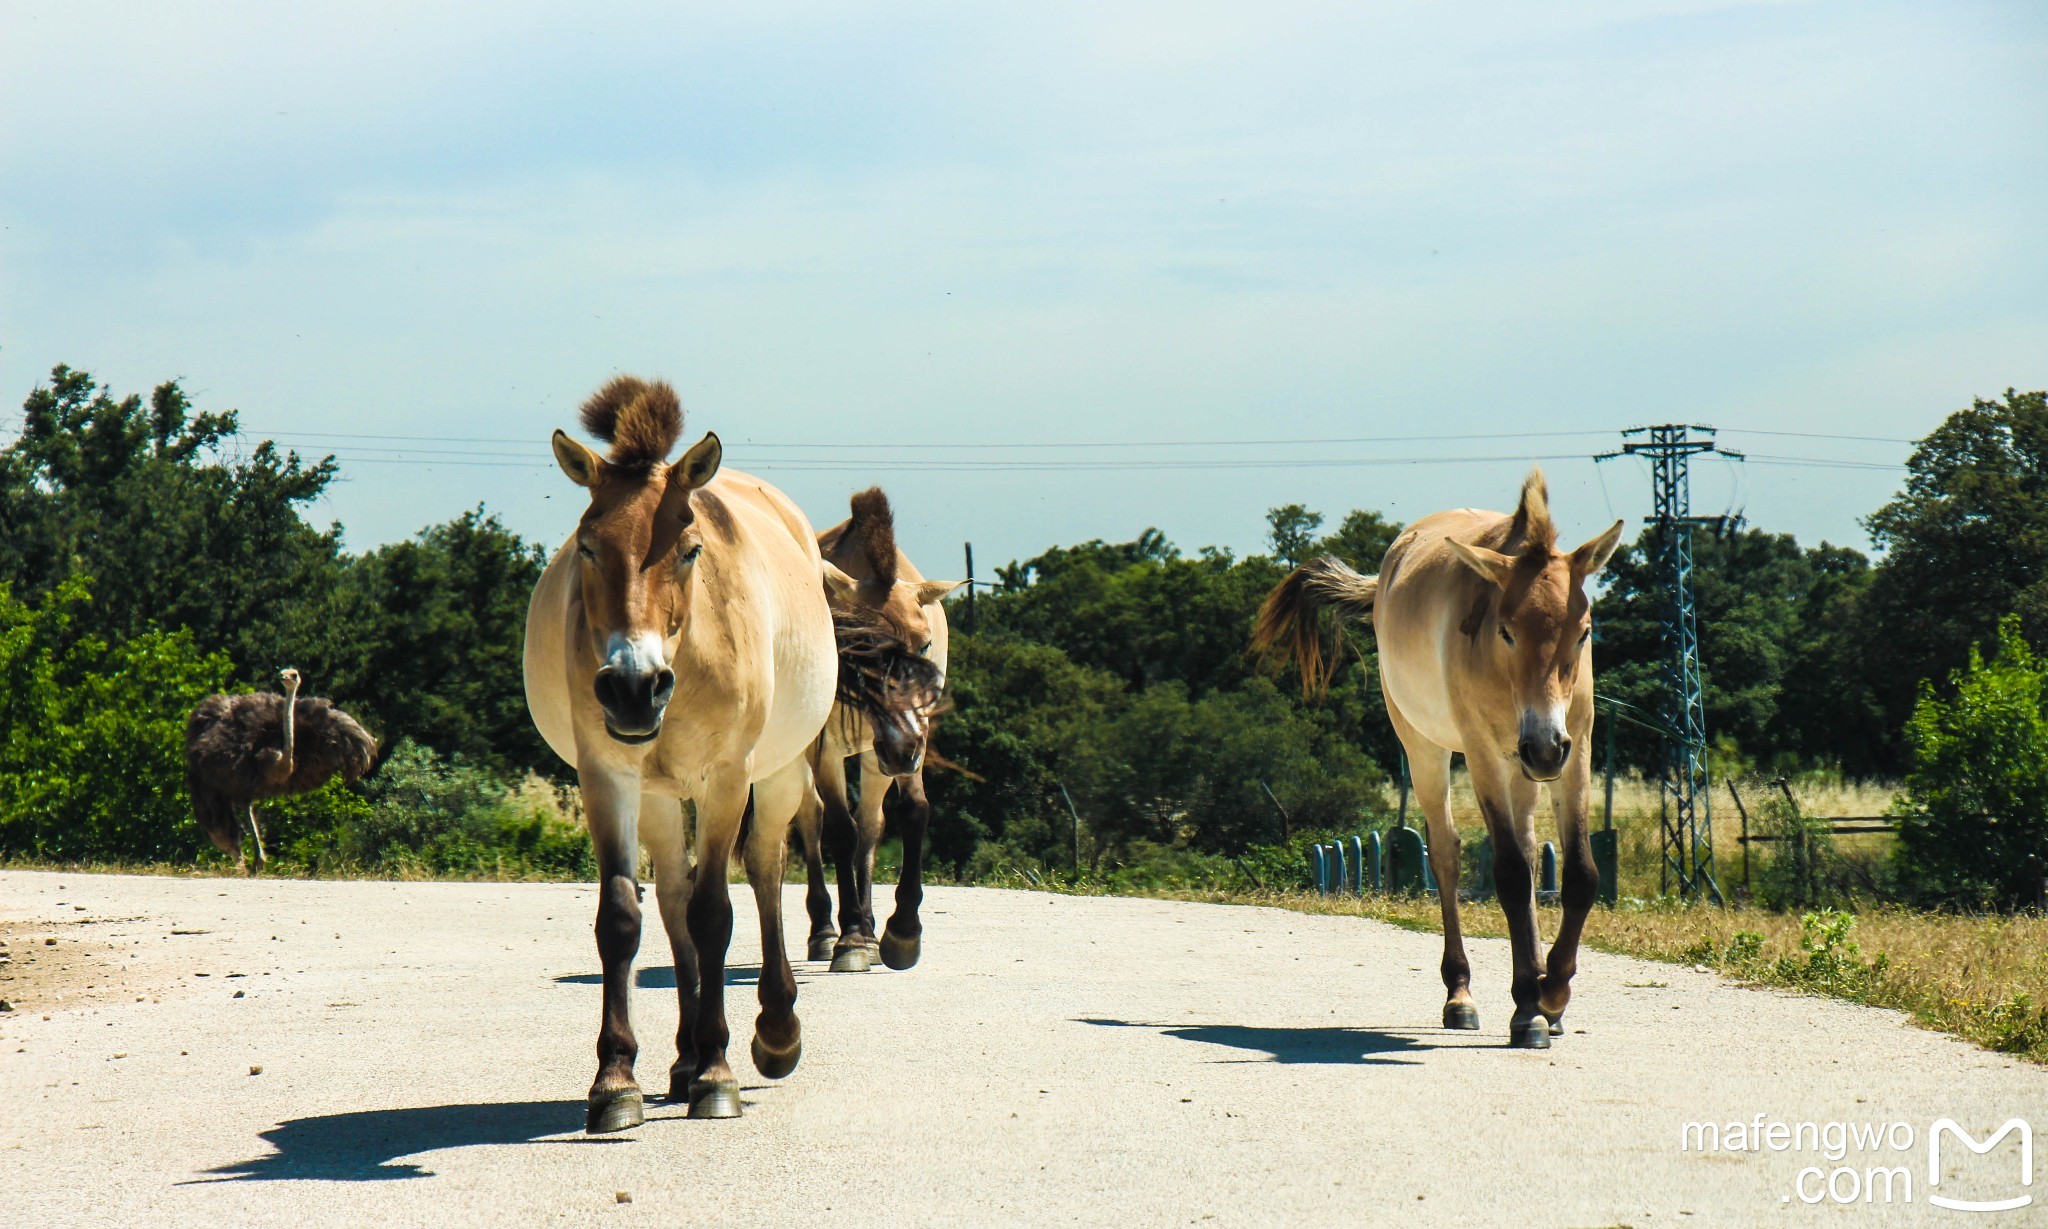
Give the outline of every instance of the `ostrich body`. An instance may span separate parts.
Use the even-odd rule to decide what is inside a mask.
[[[261,867],[267,860],[254,809],[255,802],[314,791],[338,773],[351,783],[371,768],[378,743],[351,717],[324,698],[298,699],[300,677],[294,668],[279,672],[286,694],[260,693],[212,696],[201,702],[188,720],[186,735],[187,782],[197,822],[220,849],[235,856],[238,869],[247,870],[240,829],[245,816]]]

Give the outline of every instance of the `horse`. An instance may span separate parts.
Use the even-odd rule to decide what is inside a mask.
[[[638,1049],[628,1014],[632,967],[642,931],[636,856],[644,842],[654,868],[658,905],[673,953],[681,1012],[668,1095],[697,1119],[740,1116],[739,1085],[726,1056],[725,959],[734,919],[727,886],[729,862],[739,842],[760,915],[762,954],[752,1058],[761,1075],[778,1080],[794,1070],[802,1050],[795,981],[783,947],[781,897],[788,823],[812,788],[807,754],[835,701],[837,654],[817,543],[800,508],[768,483],[721,467],[721,442],[711,432],[668,465],[684,423],[672,387],[622,375],[583,404],[580,423],[610,448],[604,457],[557,429],[551,447],[563,474],[590,493],[577,527],[548,563],[530,598],[523,677],[530,714],[549,747],[576,769],[600,874],[595,938],[604,972],[597,1076],[588,1094],[586,1132],[597,1134],[630,1128],[644,1121],[643,1097],[632,1072]],[[695,806],[694,855],[687,845],[682,801]]]
[[[1427,819],[1430,863],[1438,885],[1444,936],[1445,1028],[1479,1029],[1459,917],[1460,842],[1449,811],[1450,756],[1463,753],[1494,850],[1494,885],[1508,925],[1513,959],[1511,1047],[1546,1048],[1561,1031],[1583,925],[1598,892],[1588,833],[1593,682],[1590,603],[1584,584],[1604,566],[1620,542],[1622,521],[1568,553],[1559,549],[1542,472],[1530,472],[1513,515],[1466,508],[1432,514],[1410,525],[1387,550],[1377,577],[1364,577],[1329,555],[1296,567],[1264,600],[1252,637],[1254,651],[1290,658],[1302,673],[1305,694],[1320,694],[1333,675],[1336,657],[1324,650],[1322,617],[1327,613],[1373,625],[1385,709],[1408,758],[1415,794]],[[1539,786],[1549,793],[1562,855],[1562,922],[1540,973],[1533,865],[1538,855],[1533,814]]]
[[[930,810],[922,774],[937,693],[907,704],[900,688],[895,699],[869,706],[868,715],[841,703],[810,752],[816,789],[797,816],[808,871],[809,958],[829,961],[834,972],[867,972],[876,953],[891,970],[914,967],[921,955],[922,860]],[[818,535],[830,601],[839,618],[860,614],[877,621],[936,668],[938,689],[943,687],[949,632],[941,600],[966,582],[926,580],[895,543],[892,508],[883,490],[872,488],[851,496],[848,519]],[[877,939],[872,903],[873,860],[883,832],[886,802],[890,797],[904,849],[894,912]],[[840,879],[839,930],[834,932],[830,894],[825,885],[824,847],[831,840]],[[861,786],[857,814],[849,805],[845,761],[858,755]]]

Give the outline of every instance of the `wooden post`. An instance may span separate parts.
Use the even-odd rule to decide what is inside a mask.
[[[1069,811],[1072,822],[1073,850],[1073,863],[1078,877],[1081,869],[1081,821],[1062,780],[1058,784],[1065,806]]]
[[[1287,843],[1291,838],[1291,816],[1264,780],[1259,780],[1260,787],[1281,817],[1282,823],[1282,844]]]
[[[977,631],[975,621],[975,580],[972,547],[971,541],[965,545],[965,564],[967,580],[967,591],[965,605],[965,621],[969,632]]]

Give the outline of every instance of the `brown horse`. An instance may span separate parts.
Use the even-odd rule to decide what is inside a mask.
[[[681,1016],[668,1096],[688,1100],[691,1117],[735,1117],[741,1112],[738,1082],[728,1062],[724,966],[733,917],[727,886],[729,861],[739,840],[760,915],[763,954],[752,1059],[764,1077],[780,1078],[795,1068],[801,1048],[794,979],[783,948],[780,905],[788,822],[812,788],[807,755],[835,699],[836,653],[816,542],[802,512],[783,494],[755,478],[720,469],[720,443],[709,433],[672,466],[665,463],[682,430],[682,411],[670,386],[621,376],[582,407],[582,425],[611,446],[604,458],[557,430],[552,446],[563,473],[590,493],[589,507],[536,586],[528,614],[524,676],[530,713],[549,745],[577,770],[601,876],[596,931],[604,984],[598,1072],[588,1098],[587,1131],[621,1130],[643,1121],[642,1095],[632,1075],[637,1046],[629,1018],[631,972],[642,929],[636,874],[638,844],[647,845],[675,964]],[[681,802],[693,801],[696,819],[694,873]]]
[[[923,846],[929,815],[923,772],[933,705],[919,697],[913,703],[889,703],[867,716],[842,704],[828,721],[811,753],[817,793],[798,814],[809,879],[807,905],[811,923],[809,958],[831,959],[833,972],[867,971],[876,952],[891,969],[910,969],[920,958]],[[948,627],[941,599],[966,582],[925,580],[895,543],[892,507],[883,491],[875,487],[851,497],[849,519],[818,536],[833,609],[872,618],[934,665],[942,688],[947,659]],[[883,832],[886,801],[894,795],[896,824],[904,849],[894,912],[878,940],[872,905],[873,860]],[[825,886],[823,844],[832,843],[840,879],[839,932],[833,931],[830,896]],[[857,815],[849,805],[845,761],[858,755],[861,785]]]
[[[1590,605],[1584,583],[1603,567],[1619,542],[1622,522],[1569,553],[1558,549],[1542,474],[1532,470],[1514,515],[1462,509],[1433,514],[1410,525],[1388,549],[1377,578],[1363,577],[1327,555],[1296,569],[1265,599],[1253,637],[1254,649],[1291,655],[1312,694],[1327,685],[1335,660],[1324,653],[1320,615],[1327,610],[1373,624],[1386,709],[1409,760],[1414,789],[1428,822],[1430,863],[1438,884],[1444,929],[1445,1028],[1478,1029],[1460,923],[1457,894],[1460,844],[1448,807],[1451,754],[1464,754],[1494,852],[1494,882],[1509,928],[1513,959],[1511,1046],[1545,1048],[1561,1028],[1583,924],[1597,893],[1598,879],[1587,834],[1590,765],[1586,747],[1593,717]],[[1532,868],[1538,854],[1533,815],[1539,784],[1548,789],[1563,855],[1563,921],[1541,972]]]

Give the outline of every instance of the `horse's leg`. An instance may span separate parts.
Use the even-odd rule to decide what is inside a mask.
[[[871,955],[879,948],[873,905],[873,873],[875,857],[884,831],[885,807],[895,780],[881,771],[872,750],[859,755],[860,779],[860,795],[854,813],[855,818],[853,862],[860,923],[860,942]]]
[[[1540,986],[1540,1005],[1553,1035],[1562,1033],[1562,1016],[1570,998],[1570,983],[1576,968],[1576,953],[1585,921],[1598,894],[1598,871],[1591,854],[1588,826],[1591,768],[1590,756],[1582,752],[1569,758],[1562,775],[1549,786],[1561,857],[1561,887],[1562,918]],[[1572,730],[1575,747],[1590,747],[1590,710],[1584,728]]]
[[[593,1134],[627,1129],[644,1121],[643,1098],[632,1073],[638,1050],[629,1015],[633,963],[642,933],[637,881],[637,831],[640,791],[634,776],[597,771],[578,774],[599,873],[599,896],[595,932],[603,973],[603,1011],[598,1043],[598,1073],[588,1095],[586,1131]]]
[[[1548,1048],[1550,1028],[1539,1007],[1539,949],[1533,868],[1533,810],[1537,787],[1508,762],[1483,755],[1466,761],[1493,846],[1495,890],[1507,922],[1513,962],[1512,992],[1516,1008],[1510,1024],[1510,1046],[1524,1048]]]
[[[1389,713],[1408,759],[1412,788],[1426,822],[1429,860],[1437,882],[1444,943],[1440,969],[1447,996],[1441,1016],[1445,1029],[1475,1030],[1480,1027],[1478,1011],[1470,990],[1470,967],[1463,940],[1458,889],[1461,847],[1449,801],[1450,751],[1425,739],[1389,706]]]
[[[699,1003],[692,1045],[697,1069],[688,1091],[691,1118],[727,1118],[740,1116],[739,1086],[726,1057],[729,1032],[724,1010],[725,962],[732,930],[733,914],[727,882],[731,857],[752,799],[743,769],[731,768],[714,777],[697,798],[696,856],[687,911],[687,927],[696,951],[699,982]]]
[[[922,899],[922,867],[925,838],[930,811],[921,770],[896,781],[896,812],[903,849],[902,866],[896,893],[896,906],[884,929],[880,942],[880,955],[890,969],[901,970],[912,968],[919,960],[921,944],[921,923],[918,912]]]
[[[798,991],[785,948],[781,915],[788,825],[801,804],[814,794],[809,763],[802,757],[754,787],[753,815],[744,850],[745,867],[755,897],[761,930],[762,958],[757,984],[760,1004],[751,1051],[754,1065],[762,1075],[773,1080],[785,1077],[797,1066],[801,1051],[801,1027],[793,1008]]]
[[[818,767],[816,786],[822,805],[823,840],[831,847],[838,870],[840,900],[838,937],[833,948],[830,967],[832,972],[864,972],[871,968],[872,954],[863,940],[863,899],[857,851],[857,824],[848,802],[845,761],[828,747]]]
[[[679,1005],[676,1061],[671,1065],[668,1100],[684,1100],[696,1069],[693,1038],[699,999],[696,953],[688,931],[687,910],[691,883],[689,838],[680,800],[656,794],[642,794],[639,827],[641,841],[648,850],[655,875],[658,906],[671,951]]]
[[[814,783],[807,785],[795,819],[795,826],[803,844],[806,869],[806,907],[810,922],[807,955],[809,960],[830,960],[838,931],[833,924],[831,895],[827,881],[823,845],[823,825],[824,805]]]

